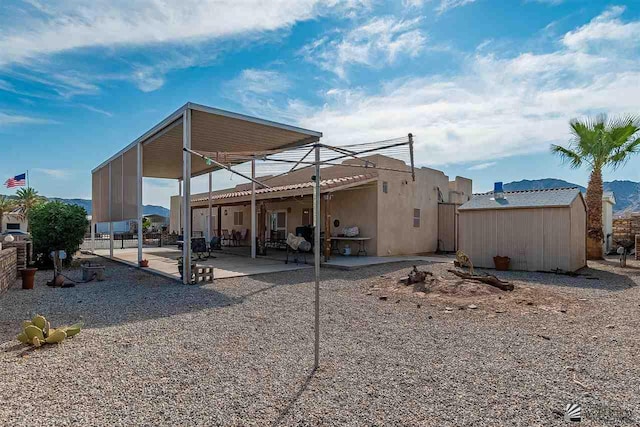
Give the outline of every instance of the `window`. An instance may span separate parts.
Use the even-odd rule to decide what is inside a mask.
[[[309,208],[303,208],[302,213],[302,225],[304,226],[313,225],[313,209]]]
[[[382,189],[383,193],[388,193],[388,183],[387,181],[383,181],[382,184]]]
[[[20,230],[20,224],[18,223],[6,223],[6,229],[9,230]]]
[[[417,227],[416,228],[420,227],[420,209],[414,209],[413,218],[413,227]]]
[[[234,226],[239,226],[243,225],[243,212],[241,211],[237,211],[235,212],[234,213]]]

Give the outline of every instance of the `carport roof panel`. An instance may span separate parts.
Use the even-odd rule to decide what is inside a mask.
[[[143,176],[148,177],[182,179],[182,114],[187,109],[192,109],[191,132],[191,149],[201,152],[250,152],[282,149],[299,146],[318,141],[323,133],[262,119],[192,103],[187,103],[128,146],[95,169],[99,169],[128,149],[141,141],[144,147],[143,156]],[[192,156],[192,175],[196,176],[218,168],[214,166],[207,166],[202,159]]]
[[[495,199],[493,192],[474,195],[471,200],[460,206],[458,210],[481,210],[498,209],[521,208],[565,207],[569,207],[580,194],[580,189],[576,187],[574,188],[566,188],[504,192],[504,199]]]

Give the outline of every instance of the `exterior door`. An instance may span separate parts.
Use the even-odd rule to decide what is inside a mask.
[[[269,214],[269,219],[268,226],[271,240],[282,240],[286,239],[287,223],[287,213],[284,209],[283,211],[271,211]]]

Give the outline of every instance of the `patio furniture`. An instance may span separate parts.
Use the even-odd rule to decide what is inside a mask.
[[[243,228],[245,229],[240,230],[238,237],[238,241],[241,242],[245,242],[247,239],[249,230],[247,228]]]
[[[332,242],[332,252],[338,249],[339,242],[344,241],[352,241],[358,243],[358,251],[356,256],[360,256],[360,253],[367,257],[366,246],[366,242],[372,238],[370,237],[353,237],[339,236],[333,237],[330,238]],[[333,245],[335,241],[335,247]]]
[[[225,229],[221,230],[222,235],[221,240],[221,244],[224,245],[225,241],[227,242],[227,246],[229,246],[232,239],[229,233],[229,230]]]
[[[206,240],[202,236],[198,238],[192,238],[191,243],[191,250],[194,255],[199,259],[206,259],[208,255],[208,250]]]
[[[289,260],[289,254],[293,254],[294,258],[294,261],[297,265],[299,262],[299,255],[302,255],[303,260],[302,264],[306,264],[306,253],[310,252],[312,247],[309,241],[305,240],[305,238],[301,236],[295,236],[290,232],[286,241],[287,246],[286,249],[286,257],[285,264],[288,264]]]
[[[209,255],[211,258],[211,252],[214,250],[220,250],[222,249],[221,244],[221,240],[218,236],[213,236],[210,241],[209,246]]]

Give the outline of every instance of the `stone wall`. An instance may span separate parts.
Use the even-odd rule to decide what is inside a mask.
[[[5,291],[14,284],[17,277],[17,249],[13,247],[1,250],[0,251],[0,294]]]
[[[631,215],[630,217],[622,218],[617,218],[613,220],[613,227],[612,246],[615,250],[618,246],[615,241],[627,240],[635,241],[635,236],[640,234],[640,214],[636,213]]]

